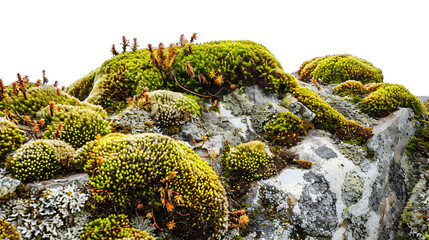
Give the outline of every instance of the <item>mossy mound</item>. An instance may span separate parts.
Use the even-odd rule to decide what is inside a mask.
[[[64,142],[59,140],[49,140],[41,139],[25,144],[15,152],[13,156],[6,161],[6,172],[12,175],[12,177],[20,180],[25,183],[33,181],[46,180],[50,179],[63,172],[67,172],[68,170],[73,169],[74,160],[73,156],[75,151],[71,146]]]
[[[410,140],[406,148],[408,152],[408,153],[413,154],[417,153],[421,154],[426,157],[429,157],[429,129],[422,126],[417,130],[417,131],[415,135]]]
[[[131,239],[150,240],[154,240],[156,239],[148,234],[148,233],[131,227],[131,224],[126,215],[122,214],[118,215],[112,214],[105,218],[99,218],[94,220],[90,222],[85,226],[79,239],[82,240],[91,240],[118,239]]]
[[[410,93],[406,88],[401,85],[395,84],[389,84],[385,83],[374,86],[371,88],[372,92],[359,103],[359,108],[364,112],[372,116],[377,117],[383,117],[388,115],[400,107],[408,107],[413,109],[415,116],[419,118],[423,116],[427,116],[427,112],[425,107],[421,101],[415,96]]]
[[[172,221],[176,223],[172,231],[174,235],[192,239],[214,239],[220,237],[227,227],[227,202],[225,192],[216,174],[211,167],[190,149],[182,143],[166,136],[158,134],[138,134],[99,143],[91,150],[97,160],[97,166],[93,171],[94,176],[90,180],[93,194],[88,203],[95,213],[101,214],[135,212],[138,206],[140,206],[141,215],[151,214],[161,228],[168,226]]]
[[[299,80],[308,81],[312,78],[319,79],[329,84],[334,83],[341,83],[348,80],[356,80],[363,83],[382,82],[383,80],[383,76],[381,70],[373,66],[373,64],[367,61],[348,54],[340,54],[338,55],[330,55],[322,57],[317,57],[303,63],[298,72],[300,76]]]
[[[9,112],[15,113],[15,111],[23,116],[27,115],[35,117],[37,112],[48,105],[52,101],[59,104],[78,106],[86,106],[90,108],[98,108],[91,104],[83,103],[74,97],[52,86],[41,85],[43,86],[29,88],[26,93],[26,97],[21,93],[7,97],[0,101],[0,116],[4,116],[9,108]]]
[[[264,136],[265,139],[272,142],[275,145],[285,146],[290,147],[296,144],[301,141],[300,136],[307,135],[307,129],[315,128],[311,124],[301,119],[292,113],[290,112],[282,112],[277,115],[275,120],[264,127],[266,132]]]
[[[183,87],[191,91],[201,94],[220,96],[231,91],[235,88],[246,84],[259,83],[273,91],[277,90],[288,91],[292,85],[293,79],[291,75],[284,73],[279,63],[271,53],[263,46],[250,41],[217,41],[207,43],[181,47],[177,46],[166,48],[159,48],[153,51],[153,56],[160,61],[166,62],[177,79],[177,84],[172,76],[159,70],[151,61],[151,52],[146,49],[123,53],[107,61],[98,69],[88,75],[85,81],[81,80],[67,89],[68,92],[80,98],[83,96],[78,93],[79,89],[89,85],[89,79],[93,79],[93,88],[86,102],[102,105],[108,112],[115,112],[123,108],[126,104],[126,98],[141,93],[147,87],[152,90],[165,89],[163,90],[184,91]],[[189,70],[188,63],[192,68],[192,74]]]
[[[20,238],[19,234],[13,225],[4,220],[0,219],[0,239],[11,240],[19,240]]]
[[[275,167],[273,165],[272,160],[270,156],[267,151],[266,146],[260,141],[252,141],[250,142],[241,144],[231,148],[227,148],[222,157],[222,161],[224,165],[224,173],[227,177],[234,176],[239,176],[246,180],[249,183],[274,174]]]
[[[150,113],[151,117],[160,125],[165,126],[177,126],[182,124],[193,116],[200,116],[200,107],[194,97],[195,96],[187,96],[183,94],[178,92],[174,92],[166,90],[157,90],[147,93],[147,98],[142,98],[138,101],[137,106],[141,108],[147,109]]]
[[[338,85],[334,88],[334,92],[336,95],[345,96],[357,96],[366,94],[369,92],[368,90],[361,82],[353,80],[349,80],[347,81],[342,83]]]
[[[112,141],[116,139],[120,139],[128,137],[129,136],[121,133],[111,133],[106,135],[99,139],[88,142],[84,145],[81,148],[77,149],[74,159],[78,167],[78,169],[82,169],[89,174],[92,174],[94,169],[97,167],[101,159],[98,158],[97,154],[98,153],[93,151],[93,149],[97,149],[98,146],[105,143],[109,141]]]
[[[298,87],[293,90],[293,95],[301,102],[317,115],[313,121],[314,127],[318,129],[323,129],[329,132],[334,133],[342,140],[350,141],[355,142],[361,144],[366,142],[373,134],[372,129],[368,127],[361,126],[354,121],[350,121],[348,120],[336,110],[332,108],[329,104],[322,100],[320,98],[317,94],[310,90],[302,87]]]
[[[85,107],[78,107],[63,105],[58,105],[52,109],[50,113],[39,114],[49,120],[49,125],[47,125],[47,129],[44,133],[44,137],[48,139],[57,138],[66,142],[76,149],[78,149],[86,143],[95,139],[97,135],[103,136],[110,133],[110,129],[109,122],[104,119],[107,114],[100,114],[97,112]]]
[[[76,81],[69,86],[67,87],[66,92],[71,95],[82,101],[84,101],[89,95],[92,89],[94,84],[94,80],[99,69],[97,67],[97,69],[91,72],[87,75]]]
[[[4,161],[8,155],[9,154],[16,150],[24,143],[25,139],[24,135],[22,133],[18,127],[13,123],[9,121],[0,121],[0,162]]]

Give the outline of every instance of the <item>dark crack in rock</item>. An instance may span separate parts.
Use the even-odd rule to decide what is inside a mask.
[[[326,146],[322,146],[318,148],[317,148],[315,152],[321,157],[327,159],[336,158],[337,156],[337,154],[330,148]]]

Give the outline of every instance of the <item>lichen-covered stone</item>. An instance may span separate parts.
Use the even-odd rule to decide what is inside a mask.
[[[361,198],[364,188],[361,177],[355,172],[348,172],[345,177],[342,189],[342,196],[341,194],[342,199],[346,206],[349,206],[355,203]]]

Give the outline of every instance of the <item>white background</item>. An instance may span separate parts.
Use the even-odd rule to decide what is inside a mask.
[[[215,1],[166,1],[101,1],[97,0],[51,1],[8,1],[0,0],[0,76],[7,85],[16,80],[16,74],[27,75],[34,81],[42,78],[42,69],[46,69],[46,74],[51,84],[57,79],[61,85],[67,86],[96,68],[112,56],[110,50],[113,43],[120,50],[120,42],[123,35],[130,39],[137,37],[142,49],[149,43],[156,45],[160,42],[167,44],[178,41],[180,34],[184,33],[188,39],[194,31],[198,33],[197,43],[215,40],[251,40],[265,45],[279,60],[286,72],[295,72],[303,62],[312,58],[329,54],[348,53],[367,60],[383,71],[385,82],[402,84],[416,95],[429,95],[429,9],[427,1],[379,1],[373,0],[345,1],[322,0],[312,1],[272,1],[268,0],[250,1],[221,0]]]

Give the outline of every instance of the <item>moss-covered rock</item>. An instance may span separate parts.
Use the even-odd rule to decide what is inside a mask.
[[[425,107],[421,101],[415,96],[409,92],[406,88],[401,85],[395,84],[389,84],[385,83],[374,86],[371,88],[372,92],[359,103],[359,106],[362,111],[372,116],[377,117],[383,117],[388,115],[400,107],[408,107],[413,109],[415,116],[418,117],[427,116],[427,112]]]
[[[178,92],[174,92],[166,90],[157,90],[152,92],[146,93],[148,94],[147,98],[142,98],[138,101],[137,106],[141,108],[147,109],[150,113],[151,117],[160,125],[165,126],[177,126],[182,124],[192,117],[200,115],[200,107],[197,102],[193,96],[187,96],[183,94]]]
[[[273,91],[279,90],[284,92],[290,90],[294,78],[290,75],[283,72],[280,64],[270,52],[263,46],[250,41],[216,41],[207,43],[192,45],[192,54],[189,45],[181,47],[176,46],[167,48],[159,48],[153,51],[153,56],[163,62],[167,60],[173,70],[174,75],[177,79],[177,84],[170,74],[162,72],[151,63],[151,52],[146,49],[123,53],[107,61],[97,70],[89,74],[86,78],[89,79],[95,76],[93,89],[86,101],[91,103],[100,104],[109,112],[115,112],[125,106],[127,97],[141,93],[147,87],[152,90],[160,89],[178,91],[184,91],[183,87],[191,91],[208,95],[218,95],[227,93],[238,87],[248,84],[260,83]],[[189,73],[188,63],[193,69],[193,74]],[[70,88],[69,93],[75,93],[75,88]],[[175,59],[169,59],[173,54]]]
[[[49,119],[50,124],[47,125],[47,129],[44,133],[44,137],[48,139],[56,138],[65,141],[73,147],[77,149],[84,145],[85,143],[95,139],[97,135],[103,136],[110,133],[109,121],[104,120],[106,114],[101,114],[95,111],[85,107],[76,107],[64,105],[57,105],[52,111],[52,116],[50,114],[41,114]]]
[[[316,117],[313,121],[314,127],[319,129],[323,129],[332,133],[336,133],[339,138],[343,140],[356,142],[357,143],[363,143],[367,141],[373,134],[372,129],[368,127],[361,126],[354,121],[349,121],[342,115],[319,97],[316,93],[306,88],[302,87],[298,87],[293,90],[294,96],[316,114]]]
[[[330,55],[322,57],[317,57],[303,63],[298,72],[300,76],[299,80],[305,81],[309,81],[311,78],[320,79],[326,83],[341,83],[348,80],[356,80],[363,83],[382,82],[383,80],[383,76],[381,70],[375,67],[371,63],[367,61],[348,54],[340,54],[338,55]]]
[[[218,238],[225,230],[227,226],[227,202],[225,192],[216,174],[211,167],[189,148],[180,142],[159,134],[137,134],[109,141],[101,142],[91,150],[97,160],[97,166],[93,171],[94,175],[89,182],[93,188],[93,195],[88,204],[94,212],[99,214],[135,212],[137,205],[141,204],[142,215],[150,213],[160,227],[168,227],[168,223],[175,222],[177,227],[172,228],[173,234],[191,239],[211,239]]]
[[[6,161],[6,169],[7,173],[11,174],[13,178],[19,179],[23,182],[28,182],[42,180],[47,180],[63,172],[73,169],[74,161],[73,154],[74,156],[75,150],[71,146],[64,142],[59,140],[49,140],[41,139],[25,144],[15,152],[13,156]]]
[[[429,129],[424,127],[425,126],[421,126],[417,131],[415,135],[410,140],[407,146],[406,147],[407,152],[410,154],[420,154],[424,156],[425,157],[429,157]]]
[[[300,136],[307,135],[307,130],[313,128],[311,124],[301,119],[292,113],[288,112],[282,112],[277,115],[275,120],[264,127],[266,132],[264,138],[276,145],[291,147],[301,141]]]
[[[16,150],[24,143],[25,139],[24,135],[22,133],[18,127],[13,123],[9,121],[0,121],[0,162],[3,162],[9,154]]]
[[[0,219],[0,239],[11,240],[19,240],[20,238],[19,233],[18,233],[13,225],[4,220]]]
[[[94,240],[101,239],[99,240],[110,239],[129,239],[152,240],[156,239],[148,234],[148,233],[131,227],[131,224],[126,215],[122,214],[118,215],[112,214],[105,218],[99,218],[94,220],[90,222],[85,226],[79,239],[82,240]]]

